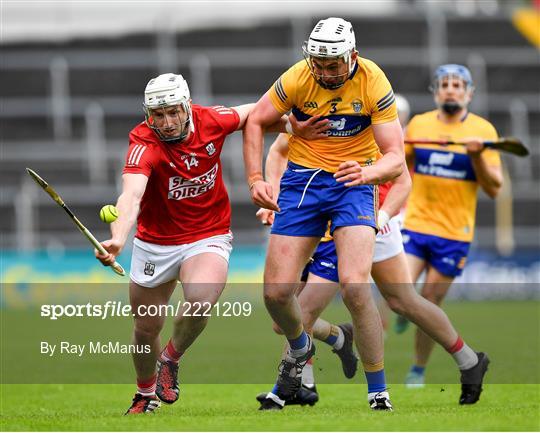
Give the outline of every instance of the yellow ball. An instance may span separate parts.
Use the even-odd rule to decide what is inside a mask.
[[[103,222],[107,223],[111,223],[113,222],[118,218],[119,214],[117,208],[113,205],[106,205],[101,208],[100,213],[100,218]]]

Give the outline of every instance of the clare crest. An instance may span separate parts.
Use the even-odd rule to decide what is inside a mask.
[[[351,104],[354,112],[358,114],[361,110],[363,106],[362,101],[358,99],[354,99]]]

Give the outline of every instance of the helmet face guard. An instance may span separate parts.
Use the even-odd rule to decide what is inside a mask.
[[[159,76],[150,80],[145,89],[143,108],[144,108],[146,123],[158,136],[163,142],[180,142],[186,139],[190,132],[194,132],[194,126],[192,120],[192,115],[190,93],[187,83],[182,76],[170,73]]]
[[[352,55],[352,51],[349,51],[339,56],[316,56],[311,54],[308,50],[308,40],[302,46],[304,58],[314,78],[319,85],[326,89],[334,90],[343,86],[352,73],[353,68]]]
[[[163,142],[181,142],[188,136],[191,129],[191,108],[189,104],[182,103],[177,105],[167,105],[157,108],[150,108],[144,105],[146,123],[158,136]]]

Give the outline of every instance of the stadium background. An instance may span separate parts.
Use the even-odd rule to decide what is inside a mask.
[[[444,62],[464,63],[471,68],[477,88],[471,110],[492,120],[500,135],[517,135],[532,151],[526,160],[503,155],[507,176],[506,190],[495,203],[480,192],[476,236],[466,272],[449,294],[448,313],[472,343],[482,344],[497,361],[489,381],[501,384],[538,384],[540,249],[540,109],[539,2],[491,0],[423,1],[389,0],[353,2],[48,2],[2,1],[0,84],[1,104],[0,212],[2,348],[2,383],[132,383],[129,356],[56,362],[19,356],[42,339],[58,336],[82,340],[101,337],[128,341],[131,322],[46,321],[34,313],[40,304],[126,301],[126,282],[96,262],[88,244],[60,209],[28,177],[23,169],[30,166],[50,182],[99,240],[108,237],[108,227],[97,218],[100,207],[116,201],[129,130],[142,119],[142,92],[149,78],[168,71],[181,72],[189,83],[194,103],[233,105],[256,101],[286,67],[301,58],[301,44],[319,17],[342,16],[354,23],[359,54],[375,61],[385,70],[395,90],[409,99],[413,114],[431,109],[434,103],[427,89],[433,67]],[[268,230],[257,223],[244,179],[240,132],[228,138],[222,156],[225,180],[232,200],[235,247],[231,260],[230,284],[223,299],[251,301],[259,313],[247,321],[213,318],[183,370],[183,383],[270,383],[273,379],[281,340],[270,332],[270,321],[260,305],[262,272]],[[27,391],[2,385],[3,404],[2,415],[8,429],[61,428],[110,430],[113,424],[91,420],[76,408],[101,404],[83,402],[68,409],[60,425],[41,405],[41,394],[71,402],[78,388],[28,386]],[[412,332],[405,338],[390,334],[387,341],[387,362],[390,383],[400,383],[408,367],[412,349]],[[456,376],[451,360],[437,349],[427,381],[455,384]],[[538,397],[538,388],[522,389],[509,426],[520,431],[522,425],[538,425],[540,419],[528,416],[527,393]],[[344,382],[330,351],[320,350],[318,363],[322,383]],[[435,429],[444,420],[435,412],[421,414],[424,424],[401,424],[396,428]],[[127,385],[107,391],[116,403],[106,409],[115,416],[132,389]],[[416,405],[433,409],[423,398],[395,394],[399,406]],[[253,368],[249,375],[232,373],[240,353]],[[338,301],[327,312],[329,320],[343,321],[346,313]],[[496,429],[497,417],[484,415],[484,428]],[[250,403],[243,403],[247,414],[253,409],[253,394],[260,386],[248,390]],[[446,397],[437,390],[426,399],[437,404]],[[225,428],[197,418],[198,428]],[[506,411],[513,395],[505,390],[501,401]],[[102,392],[102,388],[85,388],[89,400]],[[128,269],[130,253],[127,249],[118,260]],[[245,341],[257,341],[252,353],[244,354]],[[144,429],[144,424],[123,424],[120,428]],[[390,428],[370,421],[369,430]],[[219,362],[208,358],[207,353],[220,354]],[[470,426],[479,428],[478,420],[470,418]],[[295,424],[285,424],[285,430],[295,430]],[[149,424],[150,430],[160,430],[158,424]],[[24,392],[26,404],[17,404]],[[258,429],[245,420],[246,429]],[[351,391],[339,388],[335,395]]]
[[[189,83],[195,103],[233,105],[256,101],[288,65],[301,58],[301,44],[318,18],[340,14],[350,19],[355,26],[359,54],[374,60],[383,67],[396,91],[409,98],[413,114],[431,109],[434,103],[427,89],[433,67],[444,62],[465,63],[471,68],[477,87],[471,109],[492,121],[501,135],[517,135],[530,147],[532,156],[525,159],[502,155],[511,182],[496,203],[480,193],[477,217],[477,231],[470,261],[461,282],[538,282],[540,278],[540,235],[538,219],[540,212],[540,100],[538,28],[534,26],[534,3],[527,1],[468,0],[453,2],[438,1],[430,2],[397,0],[353,3],[334,2],[331,7],[319,2],[250,2],[207,3],[153,2],[150,7],[138,2],[127,8],[123,2],[99,4],[68,2],[3,2],[2,16],[1,123],[2,156],[0,164],[2,276],[4,282],[42,282],[50,278],[57,281],[117,280],[93,261],[85,240],[47,196],[40,192],[23,170],[26,165],[35,169],[59,191],[67,203],[100,240],[108,237],[108,227],[98,219],[98,210],[104,204],[116,202],[128,131],[143,118],[141,107],[142,92],[149,78],[165,71],[181,72]],[[231,281],[259,281],[264,257],[264,245],[268,230],[258,225],[244,180],[240,132],[228,138],[222,158],[226,182],[232,199],[235,248],[231,265]],[[119,258],[124,267],[129,265],[129,250]],[[9,306],[11,301],[4,293],[2,304]]]

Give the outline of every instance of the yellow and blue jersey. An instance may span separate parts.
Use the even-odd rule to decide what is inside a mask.
[[[383,71],[373,62],[367,59],[358,57],[351,76],[340,88],[333,90],[325,89],[318,84],[313,77],[307,63],[303,60],[295,64],[278,79],[267,93],[273,105],[279,113],[285,113],[291,110],[299,121],[304,121],[313,116],[319,115],[332,122],[328,137],[312,140],[307,140],[293,135],[289,141],[289,160],[298,165],[309,168],[320,168],[328,172],[334,173],[342,162],[350,160],[358,161],[362,165],[371,163],[380,158],[381,154],[375,141],[371,125],[389,122],[397,118],[397,111],[393,90]]]
[[[404,223],[404,229],[420,233],[463,242],[471,242],[474,236],[474,232],[478,184],[472,164],[464,146],[458,145],[443,146],[414,144],[405,146],[407,155],[414,155],[414,169],[412,190],[408,200]],[[406,129],[406,139],[427,139],[459,141],[468,137],[480,137],[486,140],[496,140],[499,136],[491,123],[479,116],[469,113],[459,122],[449,124],[438,120],[438,111],[435,110],[413,117]],[[487,148],[482,154],[488,165],[497,166],[501,164],[499,152]]]

